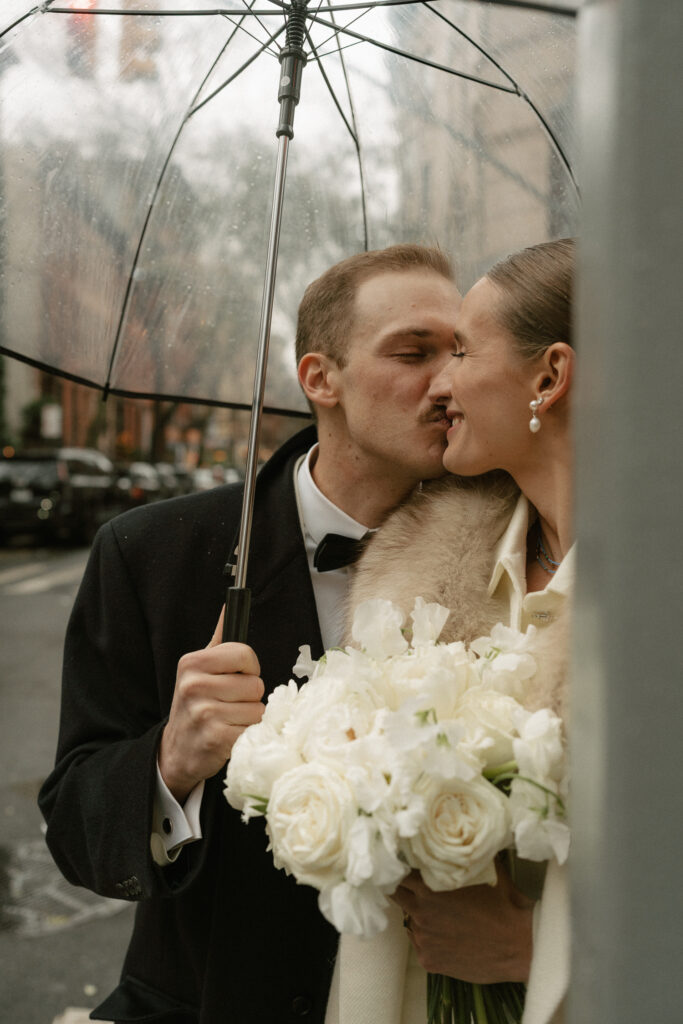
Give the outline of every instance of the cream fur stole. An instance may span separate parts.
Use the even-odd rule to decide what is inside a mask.
[[[446,606],[452,610],[441,637],[444,642],[459,640],[467,642],[487,633],[496,622],[509,623],[509,611],[506,602],[489,597],[487,591],[495,561],[496,547],[508,524],[520,493],[508,474],[497,473],[478,478],[465,479],[451,476],[424,485],[390,516],[375,535],[358,564],[349,595],[349,625],[356,607],[365,599],[382,597],[396,603],[408,616],[417,596]],[[525,703],[528,708],[551,707],[567,721],[568,613],[539,629],[533,649],[539,667],[526,692]]]

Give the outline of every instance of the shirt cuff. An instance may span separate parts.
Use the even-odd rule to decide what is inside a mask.
[[[202,838],[200,819],[200,811],[204,788],[203,779],[190,793],[182,807],[166,786],[157,763],[157,781],[154,801],[152,829],[150,844],[152,856],[156,864],[164,866],[174,862],[179,855],[183,846]]]

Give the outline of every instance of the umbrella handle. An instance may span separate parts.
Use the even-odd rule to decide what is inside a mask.
[[[228,587],[227,592],[222,641],[246,643],[248,630],[251,598],[251,589],[244,587]]]

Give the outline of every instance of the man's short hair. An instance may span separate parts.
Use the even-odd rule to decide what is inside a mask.
[[[452,265],[447,255],[440,248],[409,244],[399,244],[384,249],[356,254],[343,260],[329,269],[307,287],[299,307],[296,340],[296,365],[308,351],[323,352],[341,367],[345,365],[349,339],[354,323],[354,303],[357,289],[363,281],[379,273],[418,270],[424,269],[435,272],[451,281],[454,277]]]

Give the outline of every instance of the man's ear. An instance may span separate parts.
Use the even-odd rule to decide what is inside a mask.
[[[302,388],[310,402],[317,406],[331,408],[338,404],[339,399],[336,385],[339,368],[336,362],[326,355],[319,352],[309,352],[304,355],[298,365],[298,377]]]
[[[571,346],[563,342],[558,342],[549,346],[543,354],[540,361],[540,368],[534,378],[534,392],[544,398],[544,411],[569,392],[572,384],[575,364],[575,353]]]

